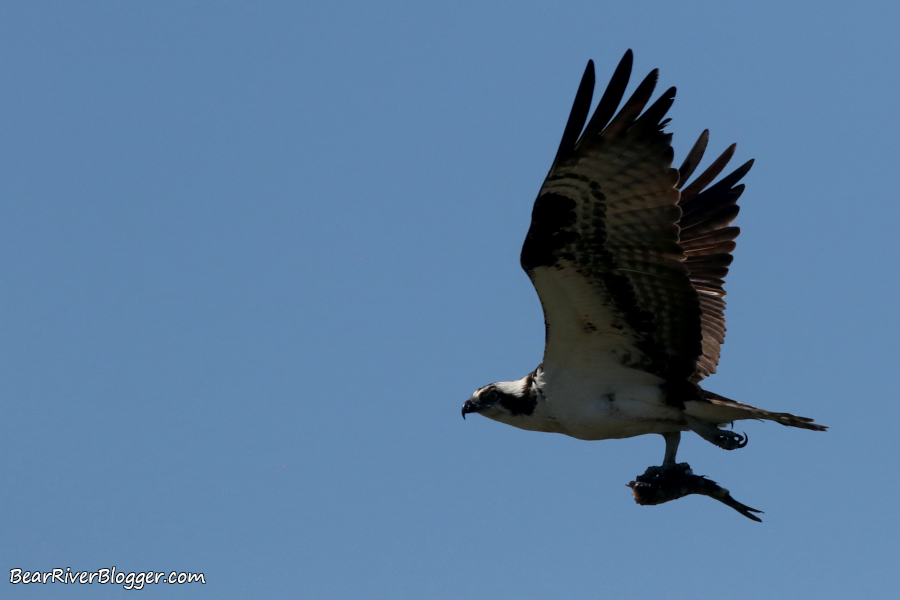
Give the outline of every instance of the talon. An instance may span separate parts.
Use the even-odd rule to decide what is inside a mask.
[[[728,450],[732,450],[742,448],[746,446],[750,438],[745,433],[741,434],[729,431],[721,431],[718,435],[715,436],[714,443],[721,448]]]
[[[687,416],[686,421],[689,428],[708,441],[723,449],[732,450],[745,447],[749,441],[749,437],[744,433],[738,433],[733,431],[721,429],[709,423]]]

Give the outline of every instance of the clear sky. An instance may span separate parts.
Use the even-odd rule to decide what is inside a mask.
[[[104,597],[121,594],[121,585],[7,584],[9,568],[203,572],[207,584],[146,586],[143,597],[278,598],[887,598],[896,593],[900,539],[898,461],[898,162],[900,71],[896,2],[341,2],[7,2],[0,5],[0,535],[3,598]],[[625,484],[663,457],[660,436],[594,443],[519,430],[476,416],[461,420],[459,407],[477,386],[525,375],[541,361],[543,329],[539,302],[517,261],[533,201],[556,150],[585,62],[593,57],[603,86],[626,48],[635,50],[635,78],[660,67],[660,88],[679,86],[671,121],[678,163],[703,128],[711,129],[711,153],[738,141],[735,165],[755,157],[737,223],[743,229],[729,281],[728,337],[719,371],[706,387],[737,400],[814,418],[832,429],[823,434],[749,421],[736,426],[750,435],[748,448],[727,453],[690,434],[679,456],[765,514],[760,525],[709,499],[695,496],[657,507],[636,506]]]

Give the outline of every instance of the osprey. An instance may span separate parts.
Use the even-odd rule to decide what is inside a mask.
[[[704,130],[679,169],[672,168],[671,134],[663,131],[669,120],[664,118],[676,95],[672,86],[645,110],[659,76],[652,70],[616,114],[628,83],[633,59],[629,49],[620,62],[592,117],[587,122],[595,79],[593,61],[587,63],[556,157],[534,203],[530,228],[521,251],[520,263],[535,287],[544,312],[545,346],[542,364],[520,380],[490,384],[479,389],[463,404],[462,415],[474,413],[527,430],[559,433],[585,440],[613,439],[659,433],[666,440],[662,467],[652,467],[630,484],[640,504],[656,504],[694,493],[710,495],[758,522],[757,511],[739,503],[713,481],[693,475],[687,463],[675,464],[681,431],[691,431],[726,451],[744,447],[748,437],[721,427],[740,419],[764,419],[788,426],[820,431],[827,429],[808,418],[756,408],[703,389],[699,383],[716,370],[725,333],[723,280],[728,271],[739,229],[731,226],[744,185],[738,183],[752,167],[752,159],[711,186],[735,152],[734,144],[688,184],[707,147],[709,132]]]

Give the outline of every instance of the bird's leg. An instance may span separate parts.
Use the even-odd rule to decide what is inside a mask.
[[[673,470],[677,466],[683,471],[689,468],[687,464],[681,465],[676,465],[675,459],[681,436],[681,431],[662,433],[666,444],[664,458],[662,466],[649,466],[644,476],[661,476],[665,473]]]
[[[681,439],[681,431],[663,433],[666,445],[664,458],[662,466],[663,470],[668,470],[674,467],[677,450]]]

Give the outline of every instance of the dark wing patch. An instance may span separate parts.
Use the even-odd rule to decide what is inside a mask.
[[[736,246],[735,241],[741,230],[730,225],[739,212],[737,201],[745,187],[737,183],[751,168],[753,161],[749,161],[711,187],[705,189],[723,170],[734,153],[735,145],[733,144],[684,190],[679,205],[683,212],[679,225],[681,229],[680,244],[686,257],[684,264],[688,269],[691,282],[698,293],[701,312],[702,351],[690,380],[696,384],[716,370],[725,336],[725,299],[724,280],[733,259],[731,253]],[[686,181],[702,158],[709,136],[708,130],[703,132],[681,167],[682,183]]]
[[[595,114],[579,139],[573,145],[571,131],[581,130],[587,114],[583,107],[590,104],[591,91],[585,83],[593,81],[593,68],[590,62],[580,87],[555,162],[535,202],[531,226],[522,249],[521,262],[541,297],[548,328],[548,348],[545,352],[545,369],[552,341],[554,313],[562,314],[568,307],[548,306],[549,284],[538,284],[537,269],[560,273],[555,287],[570,285],[566,279],[576,272],[591,289],[590,308],[578,307],[590,323],[604,322],[608,327],[592,331],[584,327],[585,335],[625,337],[635,350],[626,354],[630,364],[671,381],[685,380],[695,372],[698,358],[702,355],[700,303],[679,244],[679,171],[672,169],[671,135],[663,132],[663,118],[676,94],[671,87],[641,115],[653,92],[658,73],[651,72],[608,125],[627,84],[632,58],[629,50],[621,62]]]

